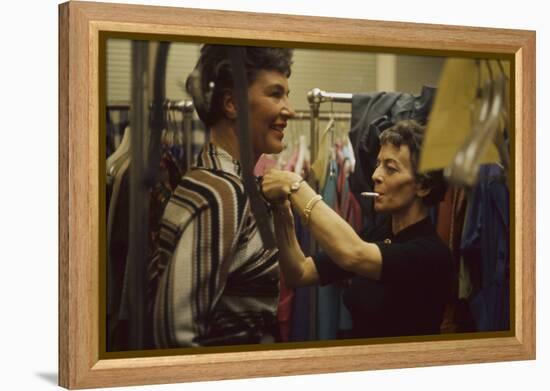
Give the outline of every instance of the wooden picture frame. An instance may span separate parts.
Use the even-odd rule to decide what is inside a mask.
[[[59,385],[69,388],[83,388],[304,374],[531,359],[535,358],[535,34],[530,31],[282,15],[70,1],[59,6],[59,288]],[[510,211],[512,221],[511,262],[513,266],[511,289],[513,319],[511,332],[497,334],[478,334],[475,338],[462,336],[437,340],[403,340],[387,343],[329,345],[322,347],[302,346],[280,349],[118,358],[100,358],[100,268],[98,263],[101,247],[99,212],[100,173],[98,48],[100,33],[105,31],[171,37],[186,36],[217,40],[255,41],[356,48],[373,51],[428,54],[503,56],[511,60],[514,111],[510,113],[514,146],[514,202]]]

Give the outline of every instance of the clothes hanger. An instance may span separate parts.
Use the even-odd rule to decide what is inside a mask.
[[[329,163],[329,177],[333,177],[336,175],[333,162],[336,161],[335,137],[335,122],[333,106],[333,102],[331,100],[330,105],[330,110],[329,114],[330,120],[330,125],[329,129],[330,135],[330,155],[331,163]]]
[[[505,98],[506,78],[504,72],[495,78],[488,60],[485,60],[489,76],[489,80],[485,82],[476,95],[476,98],[479,102],[479,112],[477,118],[473,124],[471,133],[465,142],[456,154],[450,167],[445,169],[445,175],[449,181],[459,185],[472,186],[476,183],[481,161],[488,145],[495,140],[495,135],[499,128]]]
[[[167,109],[167,130],[168,128],[167,137],[167,143],[168,141],[167,147],[170,149],[174,147],[175,143],[175,123],[173,111],[169,109],[168,111]]]
[[[184,114],[182,110],[177,106],[172,106],[172,113],[174,141],[173,154],[178,162],[182,162],[185,157],[186,153],[185,147],[187,142],[191,142],[191,140],[187,140],[184,134],[183,124],[184,120]]]
[[[497,148],[499,154],[500,162],[504,172],[508,172],[510,164],[510,159],[509,150],[506,142],[504,133],[509,123],[508,106],[507,108],[506,100],[504,100],[504,110],[501,111],[501,117],[500,119],[501,123],[495,134],[494,139],[494,143]],[[497,61],[500,73],[504,76],[506,81],[508,81],[501,60]]]
[[[121,142],[117,149],[107,158],[106,167],[106,172],[107,176],[113,176],[117,173],[114,171],[118,160],[129,153],[130,145],[131,133],[130,126],[127,126],[124,131],[123,137]]]
[[[169,117],[168,110],[164,110],[163,115],[164,123],[164,127],[161,132],[161,136],[160,143],[162,149],[166,149],[169,148],[169,142],[168,138],[169,128]],[[165,102],[164,107],[166,107],[166,103]]]

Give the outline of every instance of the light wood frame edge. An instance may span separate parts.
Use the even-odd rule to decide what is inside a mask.
[[[59,6],[59,323],[59,385],[70,389],[109,386],[133,385],[238,378],[306,374],[375,369],[532,359],[535,355],[535,32],[527,31],[308,17],[263,14],[243,13],[81,2],[68,2]],[[97,43],[100,30],[250,39],[359,45],[383,48],[444,49],[454,51],[513,54],[515,58],[515,130],[515,223],[515,337],[337,347],[123,359],[99,360],[98,267],[98,160]]]

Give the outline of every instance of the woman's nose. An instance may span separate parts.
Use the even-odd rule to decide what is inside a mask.
[[[377,167],[371,177],[375,184],[376,183],[381,183],[382,181],[382,177],[379,170],[380,168],[381,167]]]
[[[281,113],[286,119],[291,118],[292,118],[296,115],[295,111],[288,101],[287,102],[284,106],[281,111]]]

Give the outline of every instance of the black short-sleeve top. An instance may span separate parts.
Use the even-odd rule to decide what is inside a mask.
[[[444,309],[450,290],[452,267],[450,250],[438,236],[429,217],[403,229],[394,235],[389,222],[361,234],[363,240],[375,243],[380,249],[382,257],[382,273],[379,281],[356,275],[342,269],[338,266],[322,251],[313,257],[320,279],[321,286],[339,280],[351,278],[351,284],[344,292],[344,303],[351,312],[353,321],[353,336],[357,338],[382,337],[415,335],[438,334],[443,317]]]

